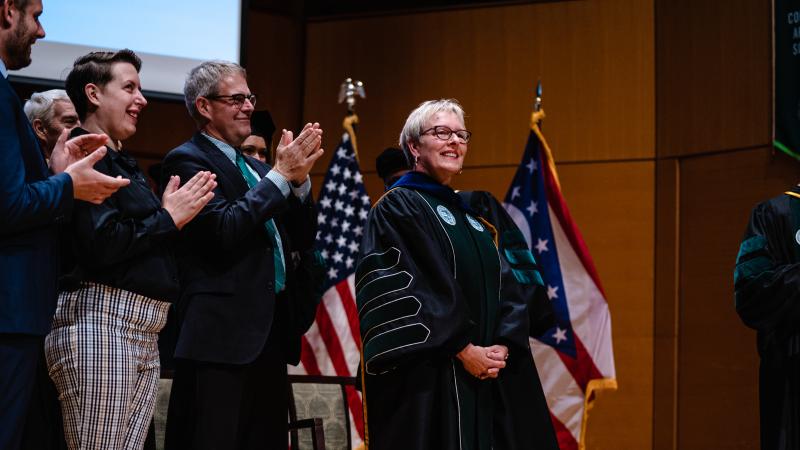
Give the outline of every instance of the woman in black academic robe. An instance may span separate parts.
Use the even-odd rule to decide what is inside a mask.
[[[490,449],[515,448],[494,437],[495,430],[506,433],[493,423],[493,382],[502,375],[510,351],[530,355],[527,345],[527,319],[522,330],[513,324],[520,319],[520,310],[500,302],[501,263],[492,226],[469,208],[449,186],[451,179],[461,171],[470,135],[464,128],[463,111],[455,100],[426,101],[410,114],[401,136],[401,144],[414,163],[413,171],[401,178],[370,212],[356,274],[356,289],[363,346],[364,395],[369,448],[373,450],[396,449]]]

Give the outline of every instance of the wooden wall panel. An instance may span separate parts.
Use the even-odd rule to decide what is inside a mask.
[[[655,162],[613,162],[613,160],[655,158],[654,4],[632,0],[589,0],[314,22],[308,23],[304,120],[321,122],[326,132],[324,145],[328,154],[314,167],[316,192],[342,133],[343,106],[335,104],[339,84],[348,76],[365,81],[368,98],[358,102],[360,160],[370,197],[375,201],[384,191],[374,172],[374,157],[387,146],[394,145],[408,112],[424,99],[457,97],[467,109],[467,127],[474,132],[464,172],[453,181],[456,188],[488,190],[502,200],[525,147],[534,81],[541,76],[545,87],[546,134],[560,164],[559,169],[566,198],[590,248],[609,297],[620,390],[600,395],[588,425],[588,449],[644,449],[653,445],[653,322]]]
[[[191,118],[183,102],[155,100],[150,100],[140,117],[137,127],[137,133],[124,143],[124,147],[131,152],[138,158],[147,158],[159,161],[170,150],[190,138],[196,129],[194,122]]]
[[[679,288],[680,198],[680,162],[676,159],[664,159],[656,161],[656,174],[655,269],[653,399],[653,450],[677,450],[677,410],[678,406],[677,391],[678,382]]]
[[[250,10],[248,17],[247,65],[249,86],[252,92],[258,95],[257,110],[267,109],[271,112],[277,128],[275,140],[279,137],[281,128],[297,130],[302,128],[302,105],[304,74],[304,26],[300,20],[286,16],[269,14]]]
[[[544,84],[548,135],[560,161],[645,158],[654,156],[654,63],[653,4],[635,0],[589,0],[460,10],[310,23],[308,27],[304,115],[307,120],[319,120],[327,131],[325,148],[333,148],[339,138],[344,107],[336,104],[337,87],[348,76],[365,81],[368,98],[360,101],[357,108],[361,122],[359,140],[362,159],[370,162],[386,146],[395,144],[407,114],[422,100],[454,96],[462,102],[468,114],[467,125],[474,133],[468,165],[475,166],[516,165],[525,141],[535,82],[540,76]],[[325,170],[328,158],[316,170]]]
[[[736,254],[752,207],[759,201],[778,195],[795,184],[800,176],[800,165],[782,155],[772,155],[768,148],[702,157],[681,160],[680,264],[681,270],[679,407],[678,424],[678,448],[684,450],[758,448],[757,357],[755,333],[742,324],[734,310],[732,277]]]
[[[627,163],[561,164],[558,169],[563,191],[573,216],[587,243],[607,294],[611,316],[616,368],[619,387],[618,391],[601,393],[590,415],[587,431],[587,448],[594,450],[635,450],[650,448],[652,439],[653,373],[653,344],[654,204],[654,164],[650,162]]]
[[[771,2],[762,0],[734,0],[723,2],[712,0],[656,0],[657,116],[657,143],[659,157],[682,155],[720,150],[769,145],[771,141]]]

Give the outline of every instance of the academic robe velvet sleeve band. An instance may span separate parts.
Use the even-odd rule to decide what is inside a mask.
[[[738,252],[734,274],[735,302],[736,310],[744,324],[757,330],[758,349],[760,356],[759,384],[761,449],[778,450],[800,448],[800,197],[800,188],[796,187],[789,192],[757,205],[753,210]]]
[[[441,226],[432,214],[421,208],[428,208],[413,190],[398,189],[390,192],[372,209],[362,246],[362,255],[356,273],[356,293],[362,332],[366,369],[368,373],[384,372],[419,354],[434,353],[453,356],[468,344],[470,331],[475,325],[470,319],[461,288],[453,277],[453,250],[447,246],[448,239],[442,236]]]

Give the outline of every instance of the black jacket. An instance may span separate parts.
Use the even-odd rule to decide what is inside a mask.
[[[107,155],[94,166],[96,170],[112,177],[120,176],[130,180],[130,184],[113,194],[99,205],[81,201],[76,201],[71,223],[64,231],[64,242],[69,242],[64,261],[66,275],[60,279],[61,290],[75,290],[82,281],[95,282],[118,288],[158,300],[173,302],[177,300],[179,292],[179,282],[173,244],[178,235],[178,230],[168,212],[162,208],[161,201],[152,191],[137,163],[133,157],[123,151],[119,152],[108,147]],[[76,128],[71,131],[71,137],[87,134],[87,130]]]
[[[175,357],[199,361],[233,364],[252,363],[262,350],[274,321],[281,320],[284,328],[286,363],[297,364],[300,352],[300,338],[313,320],[319,298],[313,284],[306,279],[298,279],[298,273],[306,272],[320,261],[308,260],[314,240],[316,228],[316,214],[310,195],[303,204],[291,194],[286,199],[277,186],[265,178],[251,190],[235,166],[211,141],[198,132],[190,140],[169,152],[165,159],[162,171],[166,181],[170,175],[179,175],[183,183],[200,171],[216,173],[218,186],[214,191],[215,196],[198,215],[182,231],[177,248],[182,287],[178,310],[179,332]],[[264,221],[274,217],[284,248],[286,271],[286,291],[275,295],[272,243],[265,230]],[[263,177],[270,170],[269,166],[247,156],[247,163]]]

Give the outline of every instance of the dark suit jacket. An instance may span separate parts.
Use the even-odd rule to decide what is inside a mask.
[[[57,238],[57,223],[70,215],[73,203],[72,179],[66,174],[50,176],[36,138],[16,94],[7,80],[0,75],[0,333],[16,333],[43,335],[49,331],[53,313],[55,309],[59,256]]]
[[[259,355],[268,337],[273,321],[280,320],[287,332],[284,337],[287,362],[296,364],[299,359],[300,337],[310,325],[319,298],[311,298],[307,280],[297,278],[302,258],[292,256],[310,252],[315,237],[316,215],[310,196],[303,204],[290,193],[288,200],[271,181],[264,179],[253,189],[249,189],[238,168],[212,143],[200,133],[196,133],[190,140],[169,152],[164,161],[163,172],[165,181],[171,175],[179,175],[183,183],[200,171],[216,173],[218,183],[214,197],[195,219],[183,228],[178,245],[178,258],[183,290],[178,305],[179,333],[175,357],[215,363],[242,364],[252,362]],[[264,222],[274,217],[280,233],[284,250],[287,277],[286,292],[276,296],[274,290],[274,266],[272,243],[265,230]],[[247,156],[247,162],[263,177],[271,168],[267,165]]]

